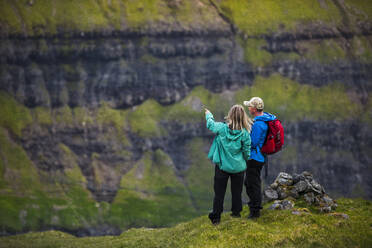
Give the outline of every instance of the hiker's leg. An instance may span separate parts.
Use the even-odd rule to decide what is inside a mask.
[[[242,210],[242,197],[241,197],[243,186],[244,178],[244,174],[245,172],[244,171],[239,173],[233,174],[231,174],[231,186],[232,202],[232,206],[231,210],[233,214],[237,214],[238,215]]]
[[[247,194],[250,199],[250,201],[248,204],[251,210],[258,210],[262,209],[262,205],[261,207],[262,202],[261,181],[261,171],[264,163],[261,163],[257,161],[253,160],[249,160],[247,164],[246,177],[246,182],[245,180]]]
[[[215,218],[220,218],[220,216],[223,211],[223,204],[228,180],[229,176],[225,171],[220,170],[218,165],[215,166],[214,187],[214,192],[215,192],[213,204],[213,214]]]

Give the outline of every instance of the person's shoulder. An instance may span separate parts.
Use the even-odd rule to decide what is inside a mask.
[[[244,139],[250,139],[250,132],[248,130],[244,129],[243,130],[243,135]]]
[[[266,122],[263,120],[256,120],[253,125],[255,129],[256,128],[263,129],[267,129],[267,127],[268,127]]]

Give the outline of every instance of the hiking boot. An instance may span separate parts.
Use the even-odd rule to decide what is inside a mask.
[[[218,225],[220,222],[220,216],[215,215],[217,214],[210,213],[208,216],[208,217],[213,225]]]
[[[258,210],[251,210],[249,215],[248,218],[249,219],[255,219],[260,217],[260,211]]]
[[[241,216],[241,214],[239,213],[234,213],[234,212],[230,214],[231,217],[236,218],[240,218]]]

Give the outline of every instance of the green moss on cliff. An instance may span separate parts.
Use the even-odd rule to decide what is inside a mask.
[[[99,219],[98,214],[99,209],[96,207],[96,203],[85,186],[86,180],[76,162],[77,160],[76,155],[71,152],[67,146],[60,144],[60,148],[64,155],[61,163],[66,165],[64,173],[58,171],[48,173],[37,169],[27,155],[23,148],[12,141],[8,135],[5,129],[0,128],[0,162],[1,166],[0,191],[0,230],[17,232],[31,230],[38,230],[51,226],[65,228],[72,230],[83,227],[87,223],[95,225]]]
[[[144,154],[143,158],[125,175],[122,177],[119,190],[112,205],[110,218],[110,222],[118,226],[124,227],[133,226],[158,226],[171,225],[183,220],[189,219],[190,217],[195,216],[195,210],[191,204],[185,187],[175,174],[175,169],[171,159],[162,150],[156,150],[154,153],[150,152]]]
[[[329,39],[325,39],[327,40],[316,41],[316,40],[312,41],[308,41],[301,44],[298,46],[301,46],[301,49],[305,49],[305,52],[304,57],[308,59],[314,60],[321,63],[330,63],[342,60],[345,60],[347,55],[346,52],[346,48],[341,46],[337,41],[338,40]]]
[[[159,123],[162,119],[164,112],[164,107],[154,100],[150,99],[143,103],[139,106],[135,107],[129,114],[128,112],[128,117],[130,125],[132,131],[143,137],[159,136],[166,135],[166,130],[161,127]]]
[[[164,6],[160,6],[161,0],[146,0],[142,1],[128,0],[124,0],[125,9],[125,13],[126,19],[131,27],[135,28],[139,28],[142,26],[151,22],[156,22],[164,18],[162,11],[165,11]]]
[[[32,122],[32,118],[29,110],[21,104],[20,104],[12,97],[7,93],[0,91],[0,126],[4,127],[12,131],[16,135],[20,136],[23,128],[24,128]]]
[[[212,208],[213,204],[213,185],[214,167],[210,160],[207,158],[205,148],[209,146],[200,138],[195,138],[188,143],[186,147],[188,156],[191,159],[189,168],[184,172],[185,181],[191,194],[193,198],[194,203],[196,207],[200,213],[207,213],[208,210]],[[224,205],[230,205],[228,203]]]
[[[49,108],[41,107],[36,107],[35,109],[31,110],[33,114],[35,119],[34,119],[38,124],[43,125],[51,125],[53,121],[51,113],[51,111]]]
[[[321,21],[330,24],[341,24],[341,15],[339,11],[332,1],[328,0],[323,1],[323,7],[319,1],[315,0],[304,1],[300,0],[282,1],[269,0],[265,1],[255,0],[248,1],[230,0],[223,0],[221,1],[213,1],[218,4],[220,11],[228,17],[240,30],[249,35],[261,35],[259,34],[274,32],[280,29],[288,31],[293,31],[298,24],[308,23],[312,21]]]
[[[362,110],[362,105],[351,100],[347,93],[346,87],[341,84],[336,83],[318,88],[310,85],[304,85],[278,75],[273,75],[267,78],[258,77],[255,81],[252,87],[247,86],[236,93],[236,102],[242,102],[249,99],[254,96],[259,96],[265,101],[265,110],[277,114],[281,119],[290,120],[301,120],[305,119],[318,120],[339,120],[350,119],[357,116]]]
[[[0,1],[0,8],[1,12],[0,17],[0,23],[7,26],[9,31],[12,30],[12,32],[18,33],[22,33],[23,25],[21,18],[20,19],[14,10],[14,7],[8,2],[10,1]]]
[[[354,36],[352,40],[351,39],[352,53],[356,59],[362,62],[367,63],[371,63],[372,61],[372,46],[371,42],[372,38],[371,36]]]
[[[171,121],[192,122],[204,121],[204,110],[203,105],[207,107],[217,118],[223,118],[233,103],[233,99],[219,94],[213,93],[209,91],[202,86],[198,86],[193,89],[188,96],[181,101],[175,104],[168,107],[165,116],[166,119]]]
[[[270,63],[272,59],[272,54],[264,49],[265,44],[266,46],[266,41],[263,39],[248,39],[243,41],[242,39],[238,39],[244,49],[244,58],[247,63],[250,63],[257,67],[262,67]]]
[[[3,171],[7,173],[0,179],[8,185],[7,190],[15,190],[15,194],[18,190],[20,195],[21,195],[36,189],[40,189],[40,184],[38,178],[37,170],[29,159],[26,153],[23,148],[11,140],[7,131],[0,127],[0,151],[2,163]]]
[[[102,102],[100,107],[97,111],[95,119],[96,119],[98,123],[102,126],[107,125],[112,125],[116,128],[118,136],[118,137],[125,146],[129,145],[129,141],[126,135],[127,125],[128,121],[127,120],[127,115],[128,111],[115,109],[110,108],[107,103]]]
[[[82,126],[91,125],[94,123],[94,119],[95,119],[88,109],[84,107],[75,107],[74,109],[73,107],[73,112],[74,118],[77,124]]]
[[[55,121],[60,124],[71,125],[75,124],[74,123],[74,120],[71,109],[69,106],[65,105],[65,106],[55,109],[54,108],[52,114],[53,116]]]
[[[361,0],[346,0],[344,1],[340,1],[340,2],[345,4],[343,4],[344,8],[348,11],[348,13],[356,18],[356,20],[369,21],[372,15],[372,5],[369,1]]]

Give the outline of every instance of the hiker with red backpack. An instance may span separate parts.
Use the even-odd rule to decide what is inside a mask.
[[[262,99],[258,97],[253,97],[248,101],[244,101],[244,105],[248,107],[249,112],[254,118],[254,122],[252,126],[250,137],[251,137],[251,153],[250,160],[247,161],[247,165],[245,181],[246,191],[250,201],[248,204],[250,209],[250,213],[248,217],[250,219],[258,218],[260,215],[260,210],[262,209],[261,176],[261,171],[265,163],[266,155],[272,154],[280,150],[283,144],[283,139],[284,137],[282,125],[275,115],[263,111],[264,107],[264,103]]]

